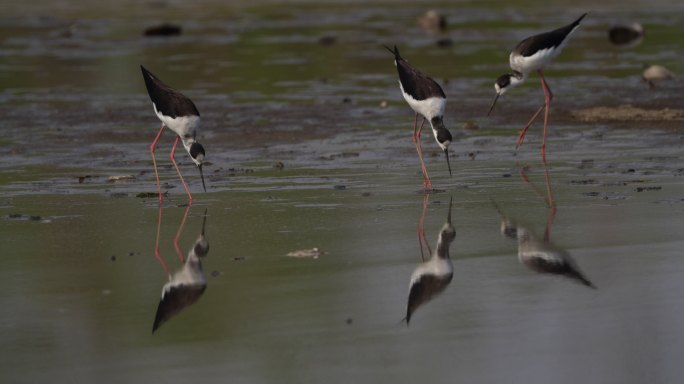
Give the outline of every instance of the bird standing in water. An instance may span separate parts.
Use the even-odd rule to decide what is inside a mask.
[[[432,185],[424,161],[420,141],[420,136],[425,120],[429,120],[435,139],[445,155],[450,175],[452,174],[449,161],[448,147],[452,140],[452,135],[444,125],[443,120],[446,103],[446,97],[442,89],[433,79],[414,68],[405,60],[401,57],[395,45],[393,50],[385,46],[394,56],[394,62],[398,72],[400,89],[404,98],[415,113],[413,140],[420,159],[423,176],[423,186],[426,191],[432,190]],[[424,118],[418,128],[418,116]]]
[[[202,145],[195,140],[200,126],[200,114],[193,102],[183,94],[165,84],[141,65],[142,73],[148,93],[152,102],[155,113],[162,123],[161,127],[149,148],[152,156],[157,184],[160,205],[162,200],[159,177],[156,163],[155,152],[156,146],[165,126],[177,134],[170,156],[172,162],[179,176],[191,204],[193,199],[188,187],[183,178],[174,157],[177,145],[180,140],[199,170],[205,192],[206,188],[202,171],[202,166],[205,156],[205,151]]]
[[[523,40],[514,48],[509,57],[510,66],[512,73],[501,75],[495,82],[496,95],[488,113],[489,117],[499,97],[511,88],[524,82],[531,72],[536,71],[540,78],[545,97],[545,104],[540,107],[520,133],[517,142],[516,149],[522,144],[526,132],[529,127],[543,110],[545,111],[542,150],[542,160],[546,162],[546,140],[549,108],[553,95],[546,82],[543,72],[544,68],[560,53],[567,43],[571,34],[579,27],[580,23],[587,13],[585,13],[572,23],[563,27],[554,30],[529,37]]]

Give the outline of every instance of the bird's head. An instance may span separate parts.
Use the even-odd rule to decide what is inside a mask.
[[[193,161],[197,166],[199,170],[201,176],[203,187],[206,193],[206,188],[202,168],[205,156],[205,151],[203,146],[199,142],[193,141],[187,149]]]
[[[505,74],[498,77],[494,85],[496,92],[495,98],[493,102],[487,115],[488,116],[490,115],[499,97],[504,94],[508,90],[516,86],[524,81],[524,78],[522,74],[518,72],[512,72],[514,73]]]
[[[450,132],[444,125],[442,117],[435,117],[430,121],[432,126],[434,135],[437,142],[439,146],[445,154],[448,167],[450,175],[452,175],[449,159],[449,155],[448,148],[453,139],[453,138]]]

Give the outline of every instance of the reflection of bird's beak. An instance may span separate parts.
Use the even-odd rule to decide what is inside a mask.
[[[452,175],[452,173],[449,160],[449,154],[448,149],[444,149],[444,151],[446,158],[447,163],[450,175],[451,177]]]
[[[453,197],[452,195],[450,198],[449,211],[447,221],[450,225],[451,223],[452,211]]]
[[[203,220],[201,234],[203,236],[205,235],[205,231],[207,215],[207,208],[205,208],[205,210]]]
[[[501,94],[497,93],[494,99],[492,104],[491,105],[489,112],[487,114],[488,117],[491,113],[500,95]]]
[[[202,166],[201,163],[198,167],[200,174],[204,190],[206,193],[206,189],[205,182],[203,175]]]

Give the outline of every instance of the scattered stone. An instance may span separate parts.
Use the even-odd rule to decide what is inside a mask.
[[[123,198],[128,197],[128,194],[123,192],[114,192],[109,195],[110,198]]]
[[[463,128],[465,130],[477,130],[479,129],[479,125],[476,123],[472,121],[468,121],[464,123]]]
[[[596,180],[592,179],[587,179],[585,180],[571,180],[570,183],[572,184],[583,185],[598,184],[598,182]]]
[[[347,325],[352,325],[353,323],[353,318],[351,317],[347,317],[347,320],[346,318],[345,322]]]
[[[597,197],[601,194],[599,192],[595,192],[591,191],[593,192],[583,192],[582,194],[583,196],[592,197]]]
[[[443,48],[450,47],[453,45],[453,41],[451,38],[447,37],[444,37],[437,40],[436,41],[436,45]]]
[[[662,189],[662,187],[660,186],[651,186],[649,187],[638,187],[636,188],[636,192],[653,191],[658,191]]]
[[[108,178],[108,182],[115,182],[129,180],[134,180],[137,178],[133,175],[116,175],[114,176],[109,176]]]
[[[504,178],[510,178],[512,175],[510,173],[506,173],[501,176]]]
[[[360,195],[363,197],[367,197],[371,196],[371,193],[369,192],[364,192]]]
[[[346,186],[344,185],[335,185],[333,188],[336,190],[346,190]]]
[[[144,31],[144,36],[150,37],[157,36],[162,36],[166,37],[171,36],[179,36],[182,32],[182,28],[177,25],[166,23],[164,23],[159,25],[146,28]]]
[[[233,261],[244,261],[247,259],[243,256],[238,256],[233,258]]]
[[[386,108],[388,106],[388,102],[384,100],[380,102],[380,107],[382,108]]]
[[[116,261],[116,256],[114,255],[113,254],[110,258],[110,259],[112,262]]]
[[[296,258],[308,258],[317,259],[321,256],[327,254],[327,252],[320,251],[319,248],[315,247],[310,249],[305,249],[293,251],[288,253],[286,256]]]
[[[137,198],[157,198],[158,196],[159,195],[155,192],[141,192],[136,195]]]
[[[273,164],[273,168],[280,170],[284,169],[284,163],[280,161],[278,161]]]
[[[349,97],[344,97],[342,102],[346,104],[348,104],[352,102],[351,98]]]
[[[320,38],[319,37],[318,44],[322,45],[327,46],[333,45],[337,43],[337,37],[328,35],[329,36],[324,36]]]
[[[593,168],[594,166],[594,160],[592,159],[583,159],[578,167],[580,169],[586,169]]]

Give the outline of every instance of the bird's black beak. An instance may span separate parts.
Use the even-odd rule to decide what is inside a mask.
[[[446,158],[447,163],[450,175],[451,177],[452,175],[452,171],[450,165],[449,158],[449,154],[448,149],[447,147],[444,151]]]
[[[501,94],[497,93],[489,110],[487,114],[488,118],[491,113],[500,95]]]
[[[200,174],[203,186],[204,191],[206,192],[206,190],[205,181],[203,175],[202,167],[201,163],[198,167]]]

